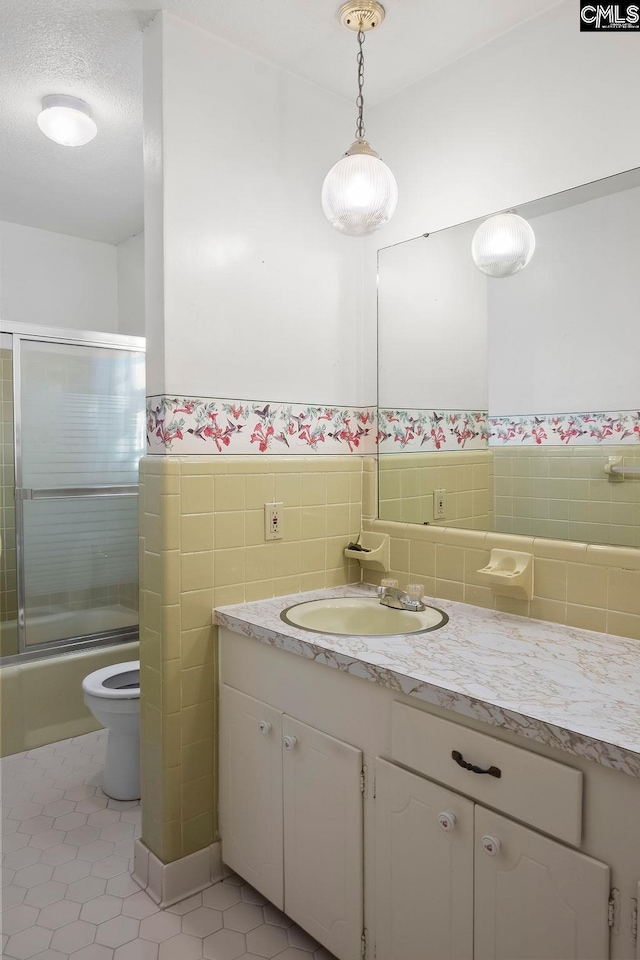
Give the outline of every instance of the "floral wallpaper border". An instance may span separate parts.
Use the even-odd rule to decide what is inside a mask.
[[[354,408],[211,398],[155,396],[147,398],[147,450],[149,454],[198,455],[314,455],[375,454],[376,420],[374,407]]]
[[[489,421],[489,446],[527,445],[552,446],[622,444],[640,443],[640,411],[576,413],[491,417]]]
[[[484,411],[442,411],[414,409],[396,410],[381,408],[378,413],[378,426],[377,439],[379,453],[428,452],[439,451],[443,452],[485,449],[488,443],[488,413]]]
[[[210,398],[155,396],[147,399],[147,453],[153,454],[196,455],[299,455],[322,454],[327,455],[466,451],[513,445],[548,446],[625,444],[640,444],[640,411],[596,412],[490,417],[486,411],[440,411],[428,409],[391,409],[370,407],[359,408]]]

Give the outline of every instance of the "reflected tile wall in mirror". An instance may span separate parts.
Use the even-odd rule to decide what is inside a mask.
[[[495,477],[495,530],[501,532],[627,546],[640,547],[640,476],[625,476],[622,481],[610,481],[604,473],[604,466],[609,456],[621,456],[625,466],[640,466],[640,444],[637,450],[628,446],[586,447],[510,447],[493,450]]]
[[[379,455],[379,502],[381,519],[427,524],[435,522],[444,526],[455,526],[487,531],[493,529],[493,457],[489,450],[456,453],[414,453],[395,455]],[[446,489],[445,516],[441,521],[434,518],[434,491]]]

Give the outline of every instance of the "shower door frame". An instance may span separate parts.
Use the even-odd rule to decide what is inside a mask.
[[[0,658],[0,664],[21,663],[71,651],[134,641],[139,639],[139,625],[35,644],[26,645],[24,545],[24,500],[57,499],[73,497],[100,497],[109,496],[138,497],[139,484],[98,485],[76,488],[25,489],[22,484],[22,441],[20,345],[22,341],[52,342],[75,346],[90,346],[146,354],[146,340],[142,337],[58,328],[28,324],[2,322],[1,331],[12,336],[14,471],[16,557],[17,621],[18,654]]]

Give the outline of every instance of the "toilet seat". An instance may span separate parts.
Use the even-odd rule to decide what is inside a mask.
[[[83,678],[82,687],[84,693],[97,698],[112,700],[132,700],[140,698],[139,672],[140,668],[140,661],[131,661],[115,664],[95,671]]]

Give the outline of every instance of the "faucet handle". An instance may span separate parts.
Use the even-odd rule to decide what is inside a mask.
[[[408,584],[407,583],[406,592],[410,599],[416,601],[421,601],[424,595],[424,584],[418,583],[412,583]]]
[[[380,584],[381,589],[388,588],[393,588],[397,589],[399,585],[399,581],[394,578],[382,578]]]

